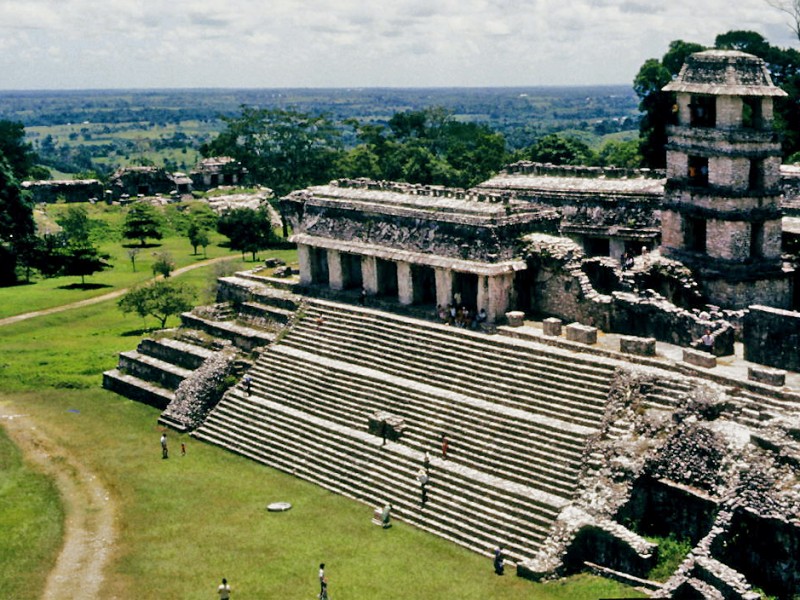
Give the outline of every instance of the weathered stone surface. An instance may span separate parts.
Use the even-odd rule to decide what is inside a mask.
[[[567,340],[592,345],[597,343],[597,328],[585,325],[575,322],[566,326],[565,331]]]
[[[716,357],[712,354],[696,350],[685,348],[683,351],[683,361],[693,365],[700,366],[706,368],[712,368],[717,366]]]
[[[551,336],[560,336],[562,332],[562,320],[554,317],[550,317],[543,320],[543,331],[544,335]]]
[[[369,416],[368,423],[368,431],[373,434],[380,437],[384,437],[389,440],[396,441],[400,439],[406,426],[405,421],[402,417],[388,413],[388,412],[379,411]]]
[[[785,385],[786,372],[782,370],[769,369],[760,367],[748,367],[748,379],[769,385],[780,386]]]
[[[620,339],[620,351],[623,352],[645,356],[655,356],[656,350],[656,342],[655,338],[646,338],[627,336],[622,336]]]
[[[516,327],[522,326],[524,323],[524,319],[525,313],[521,311],[511,311],[506,313],[506,316],[509,326]]]
[[[766,306],[755,305],[750,307],[743,321],[743,333],[744,355],[745,360],[782,369],[793,371],[800,371],[800,313],[778,309]]]

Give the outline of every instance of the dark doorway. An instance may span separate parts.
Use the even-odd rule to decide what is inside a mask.
[[[413,303],[422,305],[429,304],[435,304],[436,300],[436,293],[435,272],[433,268],[425,265],[411,265],[411,272],[414,294]]]
[[[478,276],[470,273],[463,273],[455,272],[453,279],[453,295],[457,305],[460,297],[460,304],[471,309],[478,309],[477,304]]]
[[[584,240],[584,250],[588,256],[602,256],[606,257],[610,255],[610,243],[608,238],[586,237]]]
[[[309,250],[309,259],[311,271],[311,281],[316,284],[327,285],[329,284],[329,274],[327,256],[327,250],[318,248],[311,247]]]
[[[716,100],[715,96],[697,95],[693,95],[690,106],[691,118],[690,123],[692,127],[714,127],[716,123]]]
[[[395,262],[377,258],[376,262],[378,286],[377,294],[381,296],[392,297],[396,297],[398,293],[397,266]]]
[[[361,255],[346,253],[341,253],[342,282],[344,289],[360,289],[363,285],[362,266]]]
[[[689,250],[706,253],[706,236],[707,224],[705,219],[694,217],[687,217],[684,222],[685,228],[684,234],[685,242],[685,247]]]

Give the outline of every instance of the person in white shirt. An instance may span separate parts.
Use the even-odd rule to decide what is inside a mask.
[[[227,578],[223,578],[221,583],[218,587],[218,593],[220,600],[230,600],[231,588],[226,579]]]

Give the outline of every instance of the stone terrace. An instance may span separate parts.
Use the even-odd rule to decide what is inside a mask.
[[[263,353],[251,372],[253,384],[249,398],[239,386],[222,400],[194,435],[376,506],[391,501],[398,517],[484,554],[499,542],[504,542],[515,562],[532,556],[575,491],[588,437],[598,432],[614,366],[602,361],[584,361],[571,353],[537,348],[534,344],[495,337],[322,300],[308,300],[302,317],[286,336]],[[368,432],[368,418],[380,410],[403,419],[406,425],[401,441],[381,446],[381,439]],[[427,505],[421,507],[416,475],[427,449],[433,456]],[[445,431],[451,443],[448,461],[439,458],[439,437]]]

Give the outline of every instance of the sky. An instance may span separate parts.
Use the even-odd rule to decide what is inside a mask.
[[[717,34],[736,29],[755,30],[779,47],[800,47],[788,25],[786,16],[763,0],[372,0],[81,0],[0,0],[0,90],[147,88],[405,87],[585,85],[630,84],[645,59],[662,57],[671,41],[678,39],[712,45]]]

